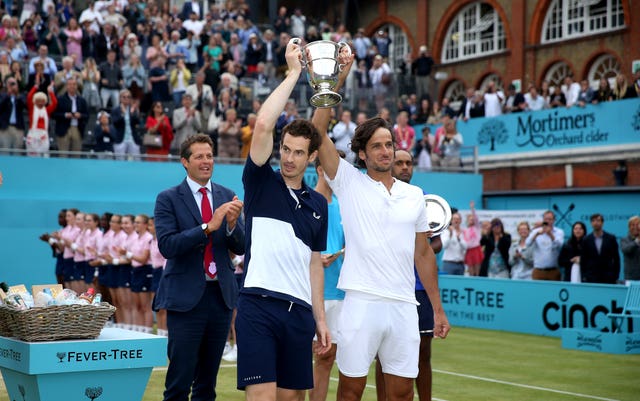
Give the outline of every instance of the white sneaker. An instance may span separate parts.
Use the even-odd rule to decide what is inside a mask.
[[[228,352],[224,353],[222,359],[228,362],[236,362],[237,360],[237,345],[234,344]]]

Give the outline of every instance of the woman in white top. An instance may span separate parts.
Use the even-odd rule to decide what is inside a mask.
[[[461,227],[461,217],[459,213],[454,213],[452,217],[451,224],[448,229],[441,234],[441,238],[443,251],[443,257],[442,270],[448,274],[459,275],[463,275],[465,270],[464,262],[467,246]]]
[[[524,221],[519,223],[517,229],[520,239],[512,244],[509,250],[509,264],[511,267],[511,279],[530,280],[533,269],[533,247],[526,248],[526,240],[530,233],[530,225]]]

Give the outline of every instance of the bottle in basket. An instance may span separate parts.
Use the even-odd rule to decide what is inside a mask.
[[[95,290],[93,287],[89,287],[87,291],[81,294],[78,298],[80,302],[80,304],[92,304],[92,302],[95,296]]]

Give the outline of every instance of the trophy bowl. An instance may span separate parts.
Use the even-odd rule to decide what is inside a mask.
[[[425,203],[427,210],[428,223],[431,231],[433,231],[433,236],[438,235],[448,228],[452,217],[451,209],[447,201],[438,195],[428,194],[424,196]]]
[[[343,42],[337,43],[330,41],[323,40],[311,42],[302,48],[303,65],[307,70],[307,76],[309,84],[315,92],[309,100],[314,107],[321,108],[329,108],[339,104],[342,100],[341,95],[334,91],[338,81],[338,76],[344,65],[339,63],[339,56],[343,51],[350,57],[351,51],[349,44]]]

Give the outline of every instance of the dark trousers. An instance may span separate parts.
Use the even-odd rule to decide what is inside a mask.
[[[167,311],[168,341],[168,356],[170,360],[166,376],[164,397],[164,401],[187,401],[191,389],[191,401],[211,401],[216,399],[215,386],[220,363],[230,326],[232,311],[227,308],[222,297],[221,291],[218,281],[207,283],[206,289],[200,301],[192,310],[185,312]]]

